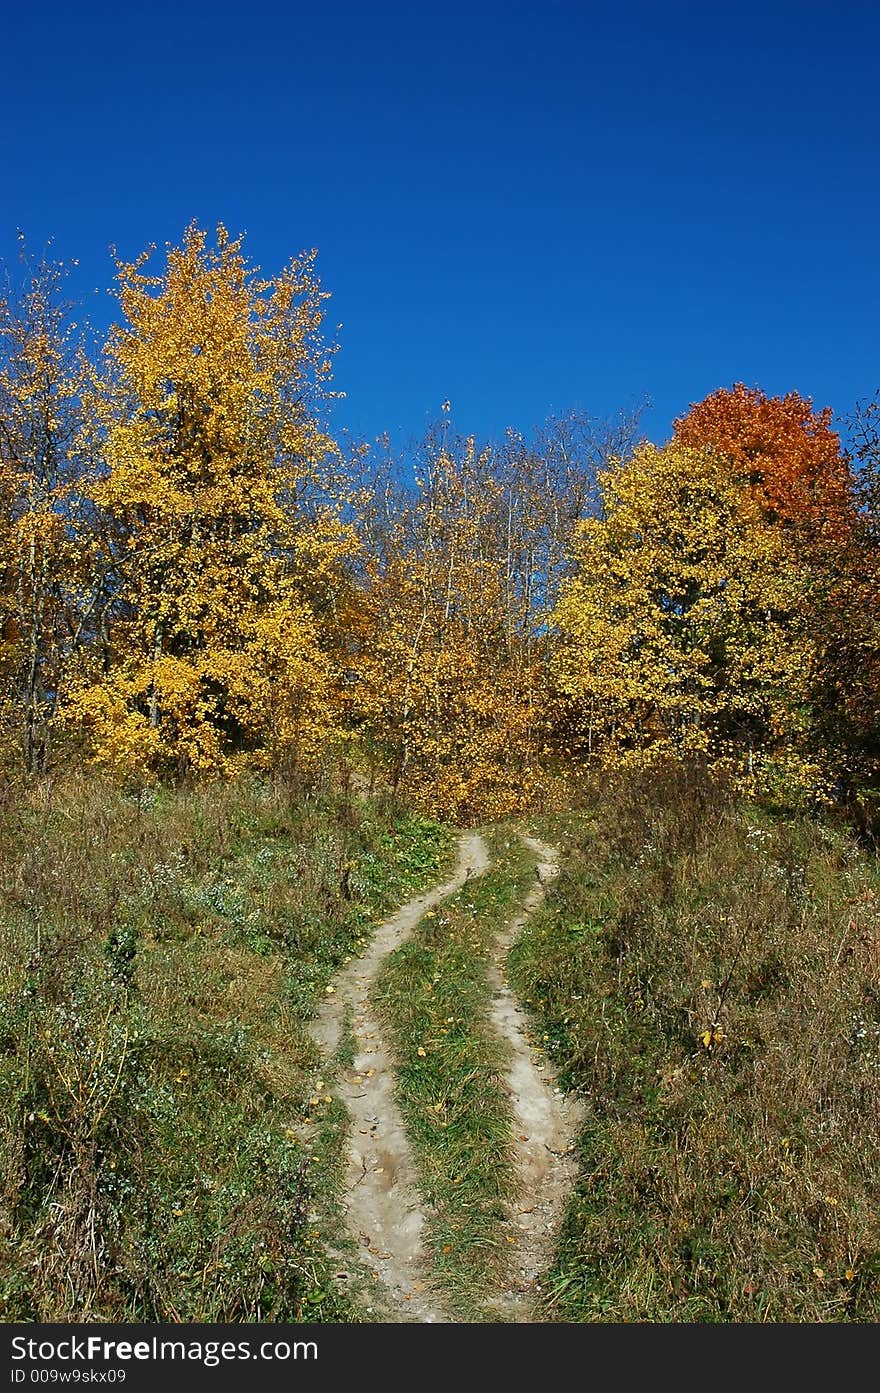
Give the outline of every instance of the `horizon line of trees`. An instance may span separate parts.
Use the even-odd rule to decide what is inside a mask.
[[[779,398],[736,382],[691,407],[662,447],[641,439],[637,410],[603,423],[573,412],[555,418],[528,440],[513,430],[493,444],[454,434],[447,412],[405,462],[363,444],[344,452],[329,430],[333,349],[323,337],[324,301],[313,252],[295,257],[277,277],[264,279],[221,225],[213,241],[193,223],[156,271],[150,253],[115,266],[119,318],[96,356],[64,297],[65,267],[44,260],[29,266],[21,293],[0,298],[0,752],[6,779],[83,759],[126,781],[230,776],[247,767],[318,773],[332,752],[353,748],[421,809],[462,822],[548,804],[574,772],[695,759],[752,793],[780,800],[870,799],[880,780],[880,641],[878,637],[880,397],[854,408],[845,452],[830,415],[793,391]]]

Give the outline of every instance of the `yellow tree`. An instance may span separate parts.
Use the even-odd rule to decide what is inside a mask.
[[[502,815],[547,801],[557,777],[548,763],[547,673],[553,635],[546,620],[569,561],[574,523],[594,508],[596,468],[613,451],[630,451],[638,416],[624,415],[604,423],[575,412],[553,419],[530,441],[510,431],[499,448],[453,435],[446,406],[442,421],[429,433],[414,462],[412,487],[402,484],[406,468],[387,459],[362,499],[359,518],[365,554],[360,627],[355,624],[350,694],[352,712],[394,782],[426,810],[462,820]]]
[[[478,451],[472,438],[452,447],[443,433],[428,442],[411,491],[388,482],[374,494],[364,575],[362,645],[354,665],[353,712],[375,752],[386,764],[391,781],[427,812],[464,821],[504,814],[529,802],[536,789],[535,749],[541,705],[538,667],[522,662],[511,609],[505,552],[497,528],[503,489],[492,473],[491,451]]]
[[[810,573],[809,620],[821,661],[816,664],[813,698],[816,744],[840,791],[858,784],[871,767],[871,705],[877,706],[876,641],[871,632],[877,597],[876,555],[857,503],[856,479],[832,425],[831,408],[818,411],[795,391],[775,398],[739,383],[711,394],[674,423],[676,440],[687,446],[709,446],[725,458],[734,473],[747,479],[750,489],[765,508],[765,517],[782,531],[790,556]]]
[[[106,373],[95,395],[106,469],[92,489],[112,570],[112,618],[70,705],[70,717],[88,727],[96,760],[120,771],[227,774],[245,762],[315,761],[336,726],[335,674],[327,652],[325,619],[350,538],[326,481],[335,446],[319,422],[328,391],[332,356],[321,335],[324,294],[315,278],[313,253],[296,258],[276,279],[262,279],[221,225],[213,247],[203,231],[191,224],[180,248],[169,248],[163,273],[148,273],[149,253],[117,267],[122,322],[112,330],[105,350]]]
[[[768,520],[763,502],[719,453],[674,442],[663,449],[645,445],[626,463],[611,467],[600,476],[605,516],[580,524],[573,549],[578,572],[565,584],[553,617],[563,640],[555,661],[555,677],[566,713],[589,752],[614,766],[667,757],[696,758],[729,770],[752,790],[782,782],[818,791],[819,771],[806,752],[815,654],[804,619],[808,577],[792,560],[781,529]]]
[[[75,638],[83,588],[86,584],[88,543],[81,489],[85,466],[79,443],[84,362],[78,330],[64,296],[65,267],[44,257],[33,264],[23,252],[25,279],[20,293],[0,299],[0,672],[3,682],[0,716],[28,772],[40,772],[46,767],[52,719],[64,678],[65,662]]]

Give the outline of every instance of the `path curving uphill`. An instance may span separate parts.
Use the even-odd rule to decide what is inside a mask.
[[[506,1084],[514,1116],[513,1158],[517,1188],[510,1208],[513,1280],[507,1290],[488,1300],[487,1306],[515,1322],[533,1321],[537,1279],[550,1263],[565,1205],[576,1181],[578,1169],[573,1147],[584,1112],[578,1099],[559,1090],[552,1065],[530,1046],[526,1030],[526,1017],[506,981],[505,965],[508,953],[520,930],[545,899],[547,884],[558,874],[558,852],[534,838],[524,835],[521,840],[538,857],[535,882],[517,913],[497,940],[488,978],[493,995],[491,1022],[510,1050]]]
[[[465,834],[459,839],[456,871],[450,881],[409,901],[379,927],[365,953],[345,967],[335,979],[335,994],[325,1002],[312,1028],[312,1035],[328,1060],[337,1050],[347,1013],[355,1039],[354,1067],[344,1070],[337,1090],[351,1117],[345,1190],[346,1221],[352,1234],[368,1255],[371,1267],[383,1281],[398,1319],[427,1323],[450,1320],[424,1269],[422,1242],[425,1219],[417,1187],[415,1166],[394,1092],[395,1075],[392,1055],[368,996],[386,956],[401,945],[428,911],[461,888],[468,878],[484,873],[490,863],[488,848],[479,834]]]

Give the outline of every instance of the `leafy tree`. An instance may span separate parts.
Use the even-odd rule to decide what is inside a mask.
[[[100,512],[113,607],[106,648],[95,647],[70,706],[70,716],[89,728],[95,759],[121,771],[227,774],[245,762],[315,761],[336,727],[335,684],[322,621],[339,567],[352,544],[328,483],[334,445],[320,423],[332,358],[321,336],[324,294],[314,274],[314,253],[297,258],[274,280],[261,279],[221,224],[212,248],[204,231],[191,224],[180,248],[169,248],[163,274],[148,274],[149,252],[117,267],[122,322],[112,329],[105,351],[106,369],[96,401],[106,467],[90,493]]]
[[[505,602],[504,571],[493,544],[492,521],[500,490],[490,471],[490,451],[478,452],[472,439],[458,451],[438,438],[427,446],[412,492],[392,483],[377,492],[370,529],[379,546],[365,558],[364,593],[365,630],[353,696],[356,717],[396,788],[405,789],[418,805],[436,814],[461,819],[512,811],[533,791],[531,715],[541,698],[528,687],[533,678],[516,664]],[[380,498],[383,506],[382,523],[374,513]]]
[[[699,759],[714,768],[726,768],[752,789],[792,780],[801,788],[817,788],[821,774],[808,755],[809,693],[815,654],[802,618],[807,579],[788,554],[782,531],[771,523],[753,488],[718,452],[674,442],[661,450],[649,445],[599,475],[605,515],[582,522],[575,535],[576,574],[565,583],[553,617],[563,639],[553,663],[565,718],[582,750],[612,765],[639,764],[667,757]]]
[[[64,297],[66,267],[45,257],[32,262],[22,248],[25,279],[20,291],[0,298],[0,672],[4,677],[0,716],[29,773],[44,771],[48,759],[49,736],[68,657],[78,633],[77,615],[88,569],[89,534],[82,490],[87,465],[80,444],[85,363],[77,325],[70,319],[71,305]]]
[[[848,420],[853,486],[857,507],[856,521],[837,563],[837,580],[827,612],[827,638],[829,685],[825,719],[838,770],[841,795],[854,803],[858,818],[869,817],[875,837],[878,825],[877,807],[880,784],[880,627],[877,616],[880,611],[880,392],[871,399],[858,404]]]
[[[594,508],[596,466],[615,447],[628,450],[636,423],[628,416],[605,424],[573,413],[553,420],[530,442],[510,431],[501,446],[478,448],[473,438],[455,439],[447,416],[424,441],[414,465],[414,484],[407,486],[402,465],[388,461],[361,505],[363,622],[351,690],[352,711],[376,756],[385,763],[393,783],[430,812],[461,820],[504,815],[546,799],[553,780],[547,761],[547,668],[552,637],[546,617],[569,563],[573,526]]]
[[[829,407],[814,412],[811,401],[796,392],[770,398],[762,390],[737,383],[732,388],[716,390],[674,423],[676,439],[686,446],[709,446],[723,455],[780,521],[806,537],[812,544],[840,542],[853,521],[852,480],[837,434],[831,427],[832,413]]]
[[[847,795],[870,778],[877,761],[878,643],[871,617],[876,609],[877,568],[870,527],[870,469],[863,466],[870,457],[871,411],[868,407],[852,424],[857,450],[863,448],[862,468],[859,483],[831,425],[831,410],[814,411],[811,402],[794,391],[776,398],[739,384],[706,397],[676,423],[676,438],[687,444],[708,446],[720,452],[764,506],[766,519],[783,531],[787,551],[809,578],[804,617],[816,655],[811,693],[814,750],[839,794]]]

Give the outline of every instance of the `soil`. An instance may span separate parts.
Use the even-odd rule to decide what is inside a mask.
[[[450,1322],[442,1297],[427,1275],[423,1249],[426,1213],[418,1191],[415,1165],[395,1095],[394,1061],[370,1001],[370,991],[385,958],[409,936],[424,914],[490,866],[487,844],[476,833],[459,838],[457,867],[450,881],[411,900],[380,926],[365,953],[341,971],[312,1029],[313,1035],[328,1062],[337,1051],[347,1016],[355,1038],[354,1067],[344,1070],[337,1089],[351,1116],[346,1183],[346,1221],[369,1265],[387,1292],[391,1321]],[[557,852],[534,838],[522,839],[538,857],[535,880],[519,911],[496,941],[488,979],[493,994],[491,1020],[510,1051],[506,1085],[514,1115],[513,1152],[516,1180],[508,1227],[512,1242],[509,1288],[485,1300],[488,1316],[525,1323],[536,1319],[537,1281],[550,1262],[564,1205],[576,1179],[577,1165],[573,1149],[581,1114],[579,1102],[559,1090],[552,1065],[538,1046],[529,1040],[525,1015],[506,982],[505,965],[510,945],[545,897],[547,883],[558,873]]]
[[[536,1282],[553,1257],[556,1236],[566,1202],[577,1178],[578,1168],[574,1147],[584,1109],[576,1097],[559,1090],[554,1069],[542,1050],[529,1039],[526,1016],[506,982],[505,965],[509,950],[524,925],[544,899],[547,885],[559,871],[556,850],[528,836],[522,840],[538,857],[535,882],[517,913],[497,940],[489,980],[494,996],[490,1018],[511,1051],[506,1083],[514,1115],[514,1163],[519,1188],[510,1212],[510,1235],[514,1240],[511,1263],[513,1279],[509,1288],[486,1303],[514,1321],[532,1321],[535,1301],[541,1295]]]
[[[394,1069],[391,1054],[369,1000],[371,988],[386,956],[406,939],[425,913],[461,888],[467,879],[486,871],[491,860],[484,840],[472,833],[459,838],[456,872],[448,882],[411,900],[380,926],[365,953],[346,967],[335,979],[335,993],[325,1004],[313,1028],[313,1036],[328,1058],[336,1052],[347,1012],[355,1038],[354,1068],[345,1071],[338,1090],[351,1115],[346,1191],[348,1227],[368,1254],[370,1266],[387,1288],[395,1319],[422,1322],[450,1321],[441,1300],[425,1274],[422,1249],[425,1216],[417,1188],[415,1168],[403,1121],[394,1096]]]

